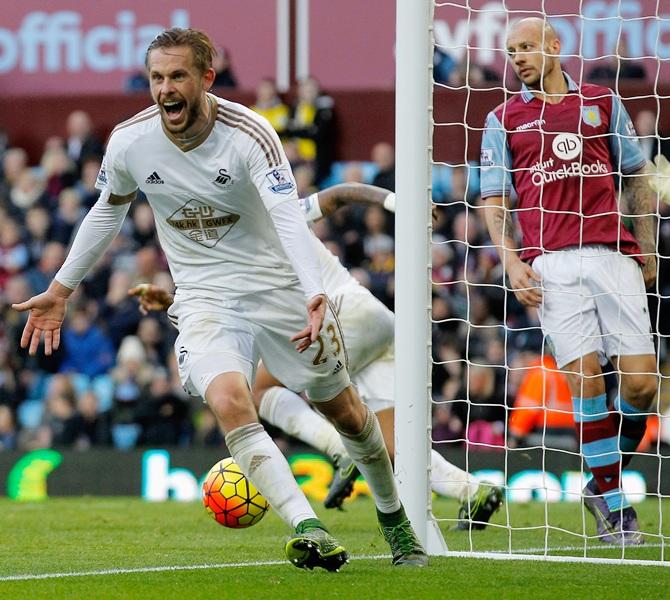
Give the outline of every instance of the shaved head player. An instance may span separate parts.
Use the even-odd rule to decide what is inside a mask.
[[[517,298],[525,305],[538,306],[543,332],[553,346],[557,364],[568,376],[582,453],[593,475],[583,492],[585,504],[596,520],[598,535],[606,544],[643,544],[635,512],[621,490],[621,469],[626,466],[645,432],[646,415],[656,394],[658,378],[645,289],[654,282],[656,273],[653,195],[647,181],[645,156],[640,151],[633,125],[619,97],[607,87],[577,83],[560,68],[561,42],[552,26],[540,18],[525,18],[513,24],[508,31],[506,48],[511,65],[522,84],[522,91],[488,114],[481,148],[482,196],[486,202],[486,222]],[[609,359],[618,371],[619,389],[612,411],[608,406],[601,366]],[[618,206],[615,174],[621,175],[634,231],[627,230]],[[517,244],[510,202],[512,188],[518,197],[516,211],[522,244]]]

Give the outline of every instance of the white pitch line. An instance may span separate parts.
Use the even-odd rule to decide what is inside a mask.
[[[92,576],[102,576],[159,572],[191,571],[200,570],[234,568],[273,566],[290,564],[283,560],[271,560],[269,561],[258,561],[185,565],[179,565],[125,568],[85,571],[33,574],[0,575],[0,582],[57,579]],[[607,558],[542,555],[533,554],[533,552],[545,552],[545,548],[529,548],[513,550],[509,553],[499,551],[481,552],[457,551],[447,551],[446,558],[470,558],[477,559],[546,562],[585,563],[593,563],[619,565],[625,566],[629,565],[670,567],[670,561],[630,559],[622,558],[617,559]],[[351,560],[371,560],[388,559],[391,555],[362,555],[351,557]],[[565,546],[561,547],[547,548],[548,552],[583,550],[583,547]],[[612,546],[590,546],[589,549],[612,549]],[[647,544],[646,548],[661,547],[661,544]]]
[[[521,554],[526,553],[531,554],[549,552],[583,552],[585,546],[573,546],[545,547],[518,549],[512,549],[511,554]],[[621,546],[614,544],[598,544],[587,546],[587,551],[596,550],[621,550]],[[643,548],[659,548],[666,547],[670,556],[670,542],[664,544],[660,543],[646,543],[642,546],[635,547],[636,549]],[[498,553],[507,554],[508,551],[491,550],[491,552]],[[631,547],[627,547],[628,552],[634,549]]]
[[[85,571],[33,574],[0,575],[0,582],[70,578],[75,577],[99,576],[159,572],[183,571],[217,569],[285,565],[291,564],[284,560],[271,560],[269,561],[256,561],[233,563],[222,563],[144,567],[138,567]],[[351,560],[373,560],[385,558],[390,558],[390,555],[367,555],[351,557]]]

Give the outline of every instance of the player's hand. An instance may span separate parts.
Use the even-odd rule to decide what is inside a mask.
[[[540,305],[542,301],[542,293],[539,284],[541,277],[526,263],[517,258],[512,264],[508,266],[507,272],[516,297],[521,303],[527,306],[536,307]]]
[[[30,311],[28,318],[21,337],[20,344],[21,348],[29,347],[29,355],[36,355],[42,335],[44,339],[44,351],[47,356],[59,348],[61,326],[65,316],[67,303],[67,298],[60,295],[50,289],[21,303],[12,304],[12,308],[20,312]]]
[[[323,325],[327,303],[325,294],[320,294],[310,299],[307,303],[308,323],[306,327],[291,338],[291,342],[298,342],[296,348],[299,353],[303,352],[316,340]]]
[[[138,297],[140,305],[140,312],[145,315],[150,311],[163,311],[168,309],[174,301],[173,296],[165,290],[153,284],[142,284],[132,288],[128,292],[129,296]]]
[[[656,256],[652,254],[644,256],[644,264],[642,267],[642,272],[644,280],[645,288],[647,289],[651,288],[654,284],[656,280],[657,274],[657,267]]]

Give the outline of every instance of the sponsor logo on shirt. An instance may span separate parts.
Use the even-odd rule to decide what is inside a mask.
[[[146,178],[145,183],[150,184],[164,184],[164,181],[157,172],[158,171],[154,171]]]
[[[582,143],[580,137],[574,134],[568,133],[564,133],[556,136],[552,143],[552,150],[557,157],[563,160],[570,160],[576,157],[580,154],[582,147]]]
[[[598,160],[595,164],[581,164],[578,160],[568,164],[564,164],[556,170],[550,171],[546,170],[547,167],[551,167],[554,163],[553,158],[541,164],[544,165],[533,172],[533,170],[539,163],[534,166],[531,170],[531,181],[536,186],[541,186],[544,184],[572,177],[592,176],[609,174],[607,165]]]
[[[590,126],[595,127],[600,126],[602,123],[600,111],[598,106],[582,106],[582,121],[586,124]]]
[[[484,167],[493,166],[493,149],[489,148],[482,148],[480,154],[480,164]]]
[[[515,131],[521,131],[537,127],[538,129],[547,122],[543,119],[536,119],[536,120],[520,125],[515,128]]]
[[[166,219],[167,223],[191,240],[208,248],[213,248],[232,228],[240,220],[240,215],[225,212],[218,208],[207,205],[195,199],[191,199]]]
[[[265,176],[270,184],[268,187],[272,192],[279,194],[289,194],[295,187],[288,173],[287,169],[274,169]]]

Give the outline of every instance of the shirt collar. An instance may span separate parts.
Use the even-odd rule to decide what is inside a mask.
[[[575,81],[571,78],[569,74],[564,71],[563,72],[564,77],[568,85],[568,92],[579,92],[579,87]],[[524,102],[527,103],[531,101],[535,97],[532,91],[524,84],[522,84],[521,92],[521,96]]]

